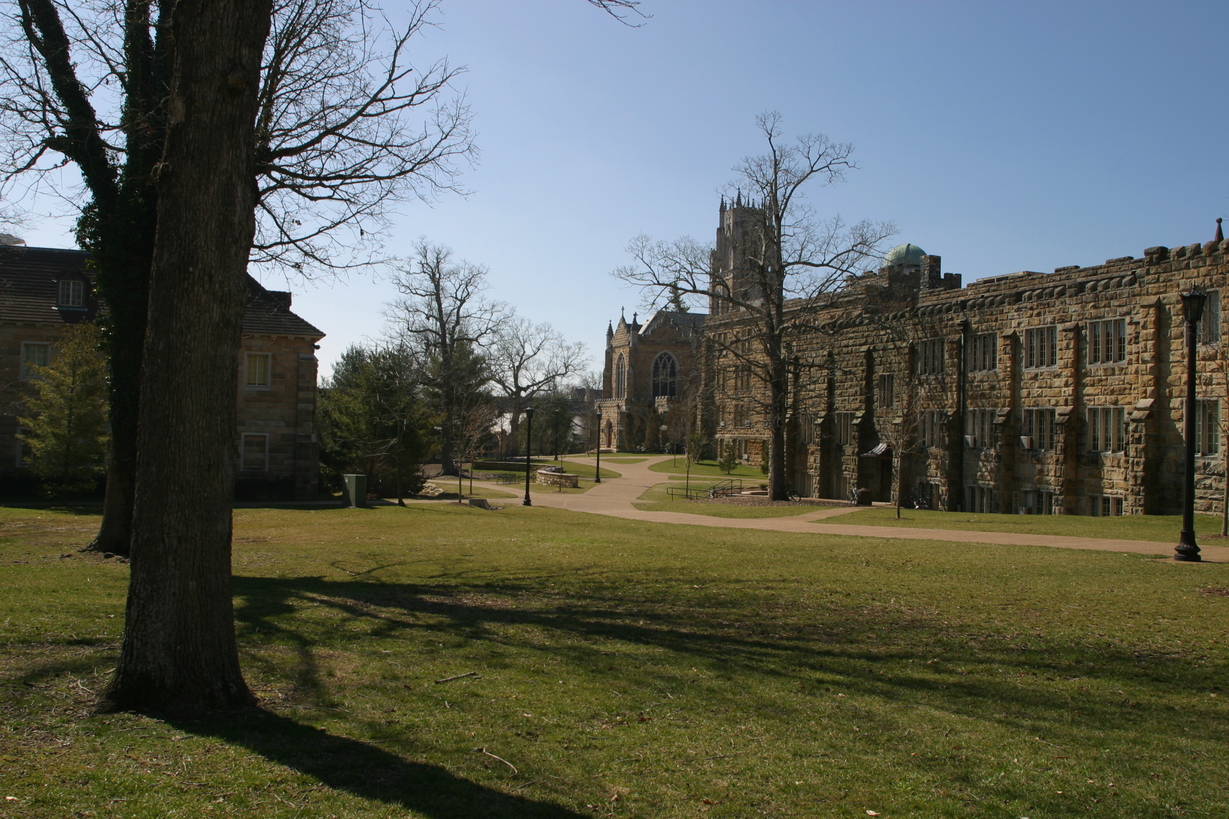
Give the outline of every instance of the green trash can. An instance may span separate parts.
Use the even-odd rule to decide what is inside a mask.
[[[349,508],[367,507],[367,476],[363,474],[344,474],[345,495]]]

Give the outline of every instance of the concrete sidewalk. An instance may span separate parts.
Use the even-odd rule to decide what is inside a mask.
[[[1178,533],[1172,543],[992,532],[875,526],[817,522],[858,511],[858,507],[840,506],[817,507],[812,511],[789,517],[733,519],[681,512],[653,512],[636,509],[633,504],[649,487],[669,481],[669,475],[648,469],[654,464],[671,460],[671,456],[649,458],[634,464],[607,461],[607,468],[622,473],[620,478],[606,478],[583,494],[563,494],[545,486],[532,485],[530,496],[533,505],[648,522],[736,529],[748,529],[813,534],[1007,545],[1038,545],[1061,548],[1172,556]],[[1229,563],[1229,547],[1201,545],[1201,555],[1204,562]],[[511,491],[507,486],[476,482],[500,491]]]

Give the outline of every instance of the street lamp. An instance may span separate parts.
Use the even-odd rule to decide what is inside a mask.
[[[1196,432],[1196,327],[1202,316],[1207,297],[1205,293],[1193,286],[1190,291],[1181,294],[1185,315],[1185,335],[1187,359],[1187,384],[1184,413],[1185,460],[1184,483],[1183,527],[1178,544],[1175,548],[1175,561],[1201,562],[1200,549],[1196,542],[1194,523]]]
[[[600,470],[600,456],[602,445],[602,413],[599,407],[596,412],[597,422],[597,442],[596,457],[595,478],[594,483],[597,484],[601,483]]]
[[[531,456],[532,442],[532,420],[534,411],[533,407],[525,407],[524,411],[526,418],[526,461],[524,506],[532,506],[530,495]]]

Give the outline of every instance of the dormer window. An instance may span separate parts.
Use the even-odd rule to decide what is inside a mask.
[[[79,279],[61,279],[58,283],[58,298],[57,303],[58,307],[79,308],[85,308],[85,282]]]

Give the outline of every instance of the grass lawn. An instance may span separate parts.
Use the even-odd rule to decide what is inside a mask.
[[[868,817],[1145,818],[1229,815],[1224,726],[1229,719],[1229,565],[1164,563],[1124,554],[671,527],[515,505],[497,513],[445,504],[351,510],[240,509],[235,516],[236,629],[245,670],[265,709],[230,720],[174,721],[90,711],[117,655],[128,566],[76,551],[98,526],[96,513],[0,509],[0,817],[55,817],[540,817]]]
[[[741,464],[735,467],[731,473],[727,474],[720,469],[715,461],[698,461],[691,465],[690,474],[694,477],[711,477],[723,480],[731,478],[740,479],[745,483],[752,484],[767,483],[768,477],[756,466]],[[687,470],[685,460],[680,454],[676,463],[674,458],[654,464],[648,468],[652,471],[675,475],[684,475]]]
[[[836,517],[816,521],[817,527],[825,524],[890,526],[995,532],[1001,532],[1119,539],[1177,543],[1182,527],[1182,516],[1163,516],[1143,515],[1112,517],[1095,517],[1072,515],[1032,515],[982,514],[925,510],[902,509],[899,521],[894,508],[875,508],[861,510]],[[1219,516],[1195,515],[1195,529],[1198,537],[1219,536],[1221,524]]]
[[[671,484],[659,484],[646,491],[634,505],[638,509],[645,511],[664,511],[724,518],[743,518],[747,519],[785,517],[797,515],[816,510],[818,507],[811,505],[789,505],[765,506],[739,505],[735,503],[714,503],[703,501],[693,501],[682,498],[673,498],[667,493],[667,488],[682,489],[672,478]],[[690,484],[691,488],[702,488],[719,483],[710,478],[697,480],[693,478]]]

